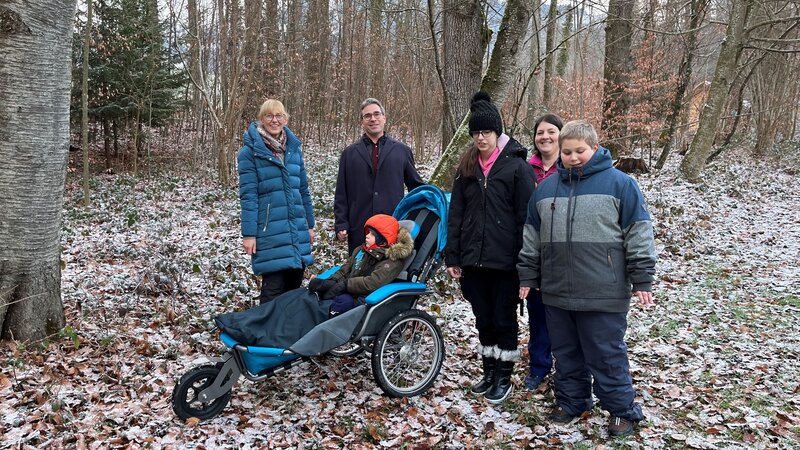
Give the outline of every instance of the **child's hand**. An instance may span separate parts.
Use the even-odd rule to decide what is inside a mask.
[[[650,306],[654,305],[654,297],[652,292],[646,291],[636,291],[632,294],[637,297],[640,303],[644,306]]]
[[[519,299],[521,300],[525,300],[528,296],[531,289],[530,287],[520,287],[519,290]]]
[[[447,268],[447,272],[452,278],[457,280],[461,278],[462,274],[461,269],[459,266],[452,266],[454,267],[449,267]]]

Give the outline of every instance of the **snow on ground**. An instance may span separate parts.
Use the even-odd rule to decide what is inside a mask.
[[[208,357],[219,356],[221,348],[212,318],[219,313],[252,306],[258,288],[239,243],[237,189],[220,188],[198,177],[164,174],[144,180],[122,175],[98,175],[92,182],[93,205],[82,209],[79,181],[70,174],[65,195],[62,288],[68,326],[48,343],[3,342],[0,347],[6,361],[0,374],[0,448],[399,448],[518,448],[529,447],[614,448],[793,448],[800,437],[800,212],[800,186],[793,165],[737,157],[708,166],[702,184],[686,183],[671,166],[656,175],[638,176],[652,212],[660,257],[655,308],[633,308],[629,316],[628,345],[635,385],[648,417],[633,437],[609,440],[605,428],[607,416],[600,408],[568,425],[549,424],[545,416],[553,401],[549,384],[534,393],[522,389],[523,368],[520,364],[513,378],[517,389],[506,403],[494,407],[467,392],[478,373],[471,311],[452,283],[440,276],[431,283],[438,292],[419,306],[437,316],[445,335],[447,357],[438,381],[423,397],[399,400],[384,397],[372,377],[368,356],[317,358],[259,383],[243,381],[234,388],[231,403],[219,417],[204,423],[182,423],[172,412],[170,399],[175,380]],[[317,262],[309,274],[320,272],[345,256],[345,248],[332,242],[332,200],[337,154],[308,149],[307,161],[318,220]],[[522,347],[527,341],[526,318],[520,318]]]

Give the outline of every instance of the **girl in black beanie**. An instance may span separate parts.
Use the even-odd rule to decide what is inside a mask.
[[[517,257],[522,245],[522,233],[527,214],[527,204],[534,187],[533,171],[526,161],[527,149],[504,133],[500,113],[487,93],[480,91],[473,96],[470,107],[469,131],[474,142],[462,155],[452,190],[448,224],[448,240],[445,252],[445,259],[448,273],[460,282],[463,295],[470,303],[475,317],[479,341],[478,352],[482,360],[483,376],[472,388],[473,393],[484,396],[489,402],[496,404],[505,400],[513,390],[511,378],[515,361],[519,358],[516,312],[519,284],[516,268]]]

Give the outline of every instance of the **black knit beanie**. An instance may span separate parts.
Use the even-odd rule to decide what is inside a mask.
[[[472,133],[483,130],[492,130],[496,132],[499,137],[502,133],[502,120],[499,112],[495,105],[491,102],[491,97],[485,91],[478,91],[472,98],[470,107],[471,115],[469,121],[469,132]]]

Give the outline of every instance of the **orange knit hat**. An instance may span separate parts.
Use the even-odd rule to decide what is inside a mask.
[[[372,228],[379,233],[387,241],[387,245],[392,246],[396,241],[399,228],[399,223],[394,217],[384,214],[377,214],[368,219],[365,224],[365,234],[369,232],[368,228]]]

